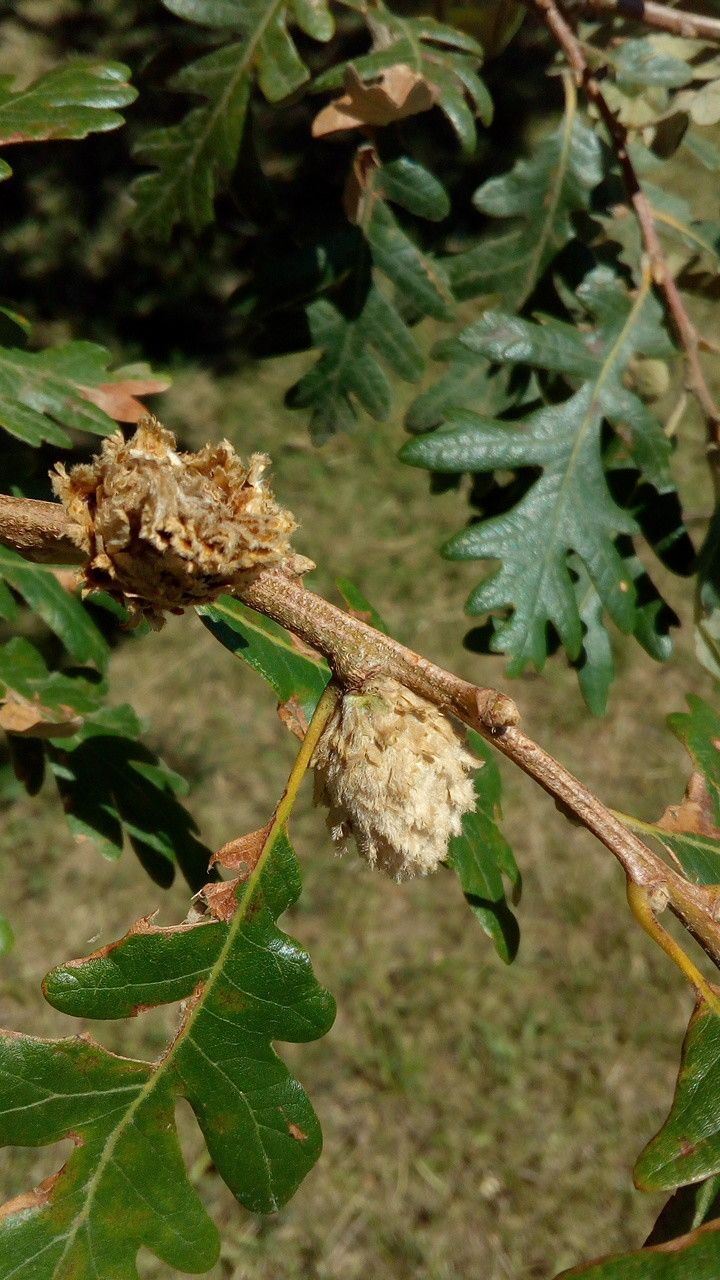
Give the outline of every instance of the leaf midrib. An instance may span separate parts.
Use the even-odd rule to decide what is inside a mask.
[[[577,95],[573,81],[569,74],[564,77],[565,97],[565,108],[562,143],[553,181],[548,192],[549,197],[547,215],[542,223],[542,231],[535,250],[531,255],[529,261],[533,265],[528,275],[528,285],[518,301],[518,308],[523,306],[534,287],[537,273],[554,224],[568,168],[572,145],[572,139],[577,109]]]

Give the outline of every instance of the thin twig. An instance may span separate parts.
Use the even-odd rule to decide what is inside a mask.
[[[609,134],[618,160],[629,201],[634,211],[648,258],[653,279],[662,292],[679,341],[685,353],[687,365],[687,387],[696,397],[705,415],[711,466],[716,473],[720,464],[720,410],[708,385],[699,357],[700,337],[687,311],[679,290],[668,267],[658,234],[651,205],[642,187],[628,150],[628,132],[612,110],[572,28],[556,0],[524,0],[527,5],[538,12],[565,55],[573,73],[595,107]]]
[[[32,560],[39,562],[71,564],[81,564],[86,557],[69,535],[67,517],[63,507],[59,503],[12,497],[0,494],[0,541]]]
[[[720,41],[720,19],[710,17],[646,0],[578,0],[576,6],[591,14],[596,13],[605,14],[638,22],[653,28],[692,39],[706,39],[712,41]]]
[[[513,701],[500,691],[479,688],[444,670],[304,587],[298,578],[275,569],[260,572],[238,596],[254,609],[281,624],[326,657],[340,685],[353,688],[369,677],[386,673],[478,731],[553,797],[562,811],[593,833],[618,860],[630,882],[647,890],[654,900],[663,899],[714,961],[720,966],[720,925],[716,917],[720,897],[716,888],[692,884],[670,867],[646,845],[580,781],[518,727],[519,714]],[[64,563],[78,561],[78,552],[68,535],[69,523],[62,506],[0,495],[0,541],[34,559]]]

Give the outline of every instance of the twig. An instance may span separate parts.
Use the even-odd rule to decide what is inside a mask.
[[[538,12],[565,55],[572,71],[594,106],[607,129],[619,162],[628,198],[636,216],[654,280],[662,292],[679,341],[685,352],[687,364],[687,387],[695,395],[705,415],[710,463],[715,475],[720,467],[720,410],[707,383],[699,357],[700,337],[686,309],[679,290],[668,267],[656,227],[652,207],[642,188],[628,150],[628,131],[613,112],[604,95],[597,78],[590,67],[580,44],[557,0],[524,0],[527,5]]]
[[[602,13],[638,22],[653,28],[692,39],[705,39],[713,41],[720,41],[720,19],[678,9],[648,0],[578,0],[578,7],[590,13]]]
[[[0,494],[0,541],[34,561],[51,563],[80,564],[86,557],[67,533],[68,523],[64,509],[57,503],[12,497]]]
[[[671,868],[622,823],[586,786],[518,727],[519,714],[513,701],[500,691],[479,688],[444,670],[304,587],[298,579],[273,569],[260,572],[238,596],[254,609],[281,624],[325,656],[342,687],[355,687],[369,676],[386,673],[478,731],[552,796],[561,809],[595,835],[618,860],[630,882],[644,889],[655,901],[663,899],[716,964],[720,965],[720,925],[716,917],[720,896],[714,887],[694,885]],[[78,553],[68,536],[68,521],[62,506],[0,495],[0,541],[32,558],[52,562],[77,562]]]

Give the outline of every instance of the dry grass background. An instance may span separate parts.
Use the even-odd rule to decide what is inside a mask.
[[[323,1043],[284,1050],[307,1086],[325,1129],[325,1154],[290,1206],[273,1218],[257,1219],[239,1209],[207,1164],[192,1118],[182,1115],[183,1138],[194,1176],[224,1235],[223,1253],[211,1280],[360,1280],[369,1275],[399,1280],[535,1280],[583,1258],[641,1241],[659,1202],[633,1191],[629,1171],[634,1157],[665,1117],[691,998],[678,975],[630,921],[619,871],[602,848],[563,819],[544,795],[504,763],[506,826],[525,875],[520,958],[509,970],[496,959],[449,874],[397,887],[352,859],[336,860],[306,790],[293,828],[305,879],[304,896],[284,924],[309,947],[319,978],[337,995],[337,1025]],[[280,407],[290,360],[214,384],[201,372],[183,371],[158,412],[191,446],[225,433],[240,450],[266,449],[273,455],[276,490],[303,522],[297,546],[322,564],[313,581],[326,592],[340,574],[355,579],[404,641],[479,683],[502,682],[502,663],[463,651],[462,605],[477,569],[440,562],[435,548],[465,517],[457,495],[429,496],[426,475],[396,463],[401,427],[363,424],[354,438],[339,438],[319,452],[309,446],[302,419]],[[112,657],[114,697],[129,697],[149,722],[149,740],[192,781],[191,806],[207,842],[214,846],[263,822],[281,790],[294,750],[265,687],[189,615],[171,620],[160,635],[124,642]],[[88,1029],[43,1005],[38,984],[49,965],[111,939],[157,905],[164,921],[183,918],[187,896],[181,883],[165,896],[146,879],[129,853],[113,866],[90,848],[74,848],[51,790],[5,811],[0,839],[1,906],[17,927],[17,948],[0,966],[0,1022],[41,1035]],[[512,686],[528,729],[613,804],[651,818],[682,791],[687,767],[680,747],[663,727],[666,713],[682,708],[685,691],[710,692],[683,635],[675,663],[658,668],[635,647],[618,643],[619,677],[606,720],[592,722],[583,710],[574,675],[555,660],[544,677],[528,676]],[[157,1054],[174,1019],[166,1009],[125,1024],[93,1024],[93,1034],[122,1053]],[[60,1150],[1,1152],[0,1181],[7,1194],[19,1191],[59,1165]],[[702,469],[701,430],[690,414],[681,427],[682,468],[693,512],[709,504]],[[141,1276],[161,1280],[175,1274],[147,1253],[140,1256]],[[687,589],[675,582],[671,592],[687,621]]]

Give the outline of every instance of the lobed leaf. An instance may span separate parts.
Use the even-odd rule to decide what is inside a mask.
[[[321,443],[340,430],[351,430],[355,424],[358,405],[378,421],[389,417],[393,399],[392,386],[383,366],[384,361],[399,378],[412,382],[420,379],[424,362],[419,348],[399,309],[372,283],[358,312],[349,314],[327,299],[320,298],[308,305],[306,311],[312,345],[322,350],[319,361],[289,390],[288,403],[293,407],[310,409],[310,431],[317,443]],[[427,289],[433,306],[442,307],[440,296],[423,272],[422,261],[410,253],[402,270],[412,283],[414,267],[419,280],[420,290]]]
[[[450,318],[453,299],[443,266],[437,261],[422,252],[401,226],[383,201],[377,199],[366,229],[367,240],[375,267],[396,287],[400,296],[422,316],[428,315],[440,320]]]
[[[487,127],[492,121],[493,105],[487,87],[477,73],[483,54],[482,46],[470,35],[427,16],[406,17],[391,11],[381,1],[372,7],[373,49],[367,54],[335,66],[314,80],[313,89],[318,92],[339,88],[343,84],[349,64],[362,79],[370,80],[389,67],[410,66],[439,91],[438,107],[445,115],[465,152],[470,155],[476,149],[477,137],[475,121],[478,116]]]
[[[151,750],[137,741],[142,726],[129,706],[110,707],[104,704],[105,682],[92,679],[93,672],[50,672],[38,651],[25,639],[15,638],[0,648],[0,727],[7,729],[15,774],[32,794],[40,788],[47,760],[61,797],[69,827],[77,837],[92,840],[106,858],[119,858],[126,838],[149,875],[165,887],[173,881],[175,861],[194,890],[205,884],[210,852],[199,840],[192,820],[178,798],[187,791],[187,784]],[[18,710],[23,713],[25,727],[19,737]],[[3,710],[15,713],[14,719],[3,715]]]
[[[115,129],[124,122],[116,109],[134,101],[137,92],[128,84],[129,69],[120,63],[91,60],[75,60],[45,73],[23,90],[13,91],[14,76],[0,76],[0,146],[53,139],[83,139],[91,133]],[[0,180],[11,175],[11,168],[3,161],[0,168]]]
[[[355,241],[358,250],[349,275],[335,301],[318,297],[304,308],[311,344],[323,350],[319,360],[288,393],[289,405],[311,409],[311,432],[318,443],[339,431],[353,428],[358,404],[377,420],[384,420],[390,413],[394,393],[383,364],[404,381],[418,381],[424,369],[424,360],[405,317],[447,319],[452,311],[453,299],[442,264],[436,258],[422,251],[401,225],[386,203],[386,197],[416,210],[431,207],[432,216],[441,212],[439,201],[445,190],[423,166],[409,161],[395,166],[388,184],[385,166],[373,172],[361,194],[357,216],[363,235]],[[394,302],[383,292],[376,278],[379,273],[395,288]]]
[[[93,343],[77,341],[38,352],[30,352],[18,348],[0,347],[0,427],[26,444],[36,446],[46,442],[66,449],[71,443],[70,430],[104,436],[113,431],[117,421],[136,420],[145,407],[135,398],[135,394],[148,394],[165,389],[167,380],[146,376],[129,380],[125,369],[109,372],[110,355],[105,349]],[[149,373],[145,366],[131,372]]]
[[[606,627],[602,601],[579,557],[570,557],[569,565],[575,578],[575,587],[583,630],[582,652],[576,664],[579,685],[587,706],[595,716],[605,715],[611,685],[615,675],[615,665],[610,636]],[[632,634],[649,655],[657,661],[667,661],[674,652],[670,629],[680,621],[656,589],[643,564],[635,553],[631,538],[620,538],[614,543],[624,562],[624,572],[636,591],[636,608]]]
[[[533,292],[542,276],[566,244],[577,236],[572,215],[589,207],[592,192],[603,179],[604,169],[601,145],[595,133],[576,117],[577,104],[575,94],[568,94],[563,124],[542,140],[529,160],[519,160],[508,174],[487,180],[475,193],[474,203],[480,211],[494,218],[515,219],[511,228],[499,235],[490,235],[474,246],[446,260],[445,265],[454,294],[461,299],[486,295],[499,298],[511,309],[520,308]]]
[[[491,365],[489,361],[481,361],[459,341],[456,339],[438,344],[432,353],[435,359],[447,361],[447,370],[414,399],[406,415],[405,425],[412,434],[420,434],[434,429],[447,420],[454,410],[469,409],[484,416],[494,417],[525,404],[529,406],[538,402],[537,389],[531,380],[523,376],[514,380],[512,369]]]
[[[217,1261],[218,1235],[185,1171],[174,1122],[176,1099],[185,1097],[194,1111],[215,1167],[240,1202],[256,1212],[273,1212],[289,1198],[317,1158],[322,1143],[318,1122],[305,1093],[273,1050],[274,1040],[304,1042],[326,1033],[335,1017],[332,997],[318,985],[305,952],[276,926],[276,920],[299,896],[299,872],[282,822],[266,838],[254,871],[239,885],[232,919],[160,928],[143,919],[120,941],[87,958],[58,967],[44,981],[49,1003],[75,1016],[112,1019],[154,1004],[184,1000],[180,1029],[161,1059],[153,1063],[118,1058],[87,1037],[52,1042],[7,1032],[0,1035],[0,1077],[5,1083],[0,1111],[0,1142],[38,1147],[72,1135],[76,1146],[65,1167],[39,1188],[7,1204],[0,1220],[0,1277],[11,1280],[90,1280],[100,1273],[121,1280],[137,1280],[136,1254],[144,1245],[168,1265],[190,1273],[207,1270]]]
[[[672,349],[648,283],[633,300],[608,269],[596,268],[576,293],[596,322],[585,327],[555,321],[542,324],[491,311],[465,330],[459,340],[471,352],[500,365],[529,365],[563,375],[574,391],[570,398],[543,406],[521,422],[488,419],[466,411],[450,413],[444,428],[405,444],[399,456],[409,464],[447,473],[530,472],[523,495],[503,513],[482,519],[457,535],[444,548],[449,559],[498,559],[501,565],[472,594],[467,606],[471,614],[501,613],[493,618],[492,649],[510,654],[509,673],[518,674],[531,662],[541,669],[549,650],[548,627],[553,626],[572,661],[580,657],[593,610],[583,620],[572,557],[579,558],[605,610],[624,633],[642,627],[634,581],[638,571],[618,550],[617,535],[639,532],[631,512],[617,504],[608,487],[602,433],[606,419],[617,425],[629,460],[660,490],[671,489],[668,469],[669,445],[656,418],[623,380],[630,361],[636,354],[661,355]],[[596,658],[607,670],[607,653],[598,649],[596,631],[594,647],[585,650],[586,669]]]
[[[139,177],[132,187],[137,206],[135,221],[136,233],[166,242],[176,222],[184,222],[197,232],[212,221],[215,195],[229,183],[243,137],[252,87],[256,76],[262,92],[272,103],[288,96],[308,79],[309,73],[288,30],[288,22],[293,19],[304,32],[317,40],[328,41],[334,29],[330,10],[323,0],[249,0],[241,5],[225,0],[162,0],[166,8],[184,18],[211,27],[223,27],[238,33],[238,38],[186,66],[173,80],[174,89],[207,99],[204,104],[193,108],[178,124],[148,132],[135,150],[139,160],[156,170]]]

